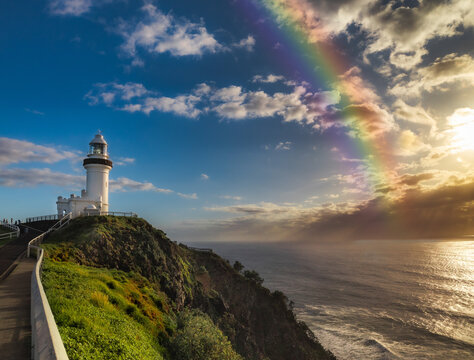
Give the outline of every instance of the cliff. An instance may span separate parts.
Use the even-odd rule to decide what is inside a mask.
[[[98,306],[103,313],[110,314],[110,318],[91,320],[111,324],[117,323],[116,318],[125,317],[138,322],[127,327],[138,326],[132,333],[143,332],[141,338],[151,350],[165,359],[237,359],[241,357],[249,360],[334,359],[333,355],[324,350],[304,323],[297,321],[292,311],[288,307],[288,299],[280,292],[271,292],[260,284],[257,276],[244,276],[235,270],[228,262],[211,252],[198,251],[170,241],[162,231],[154,228],[144,220],[137,218],[111,217],[86,217],[77,219],[64,229],[52,234],[45,243],[47,258],[44,268],[44,284],[63,339],[67,349],[78,346],[79,341],[74,339],[74,334],[78,333],[84,343],[98,341],[98,333],[107,331],[99,337],[116,336],[107,326],[99,327],[100,323],[88,324],[86,319],[80,320],[81,325],[75,328],[74,317],[81,317],[81,313],[74,313],[74,285],[84,304],[84,312],[95,313]],[[127,339],[114,339],[121,347],[121,358],[129,358],[124,355],[138,350],[120,343]],[[202,339],[203,333],[210,338]]]

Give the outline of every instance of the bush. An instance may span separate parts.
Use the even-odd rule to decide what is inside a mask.
[[[208,316],[197,310],[185,310],[178,315],[178,328],[173,339],[171,344],[174,355],[174,359],[179,360],[243,360],[243,358],[234,351],[228,339],[212,321]]]
[[[244,276],[248,279],[253,281],[260,285],[262,285],[264,281],[264,279],[254,270],[248,270],[244,271]]]
[[[234,270],[238,271],[236,272],[241,272],[244,268],[244,266],[239,261],[235,261],[234,265],[233,266]]]
[[[107,308],[105,307],[110,306],[110,303],[107,295],[102,293],[98,291],[94,291],[91,295],[91,302],[95,305],[102,308]]]

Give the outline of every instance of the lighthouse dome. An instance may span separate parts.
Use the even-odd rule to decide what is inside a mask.
[[[88,157],[108,158],[108,150],[107,152],[108,145],[104,138],[102,134],[98,133],[94,137],[89,144],[89,150]]]
[[[100,144],[107,145],[107,143],[104,138],[102,134],[96,134],[94,138],[93,138],[89,144],[90,145],[96,144]]]

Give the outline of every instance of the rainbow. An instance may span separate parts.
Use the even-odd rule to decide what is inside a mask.
[[[329,32],[325,30],[320,21],[311,23],[311,19],[320,19],[315,8],[306,0],[237,0],[235,3],[247,19],[254,24],[258,33],[271,46],[276,43],[282,44],[288,51],[283,52],[283,58],[279,59],[282,65],[298,71],[304,80],[312,86],[314,90],[330,89],[338,91],[341,97],[339,105],[342,110],[341,122],[356,135],[349,138],[351,143],[344,146],[354,149],[354,156],[363,159],[368,166],[365,177],[366,186],[374,195],[379,185],[391,187],[396,184],[396,177],[390,142],[381,130],[375,137],[377,123],[382,123],[383,111],[374,102],[375,93],[369,88],[364,85],[361,77],[352,77],[358,81],[348,81],[346,77],[353,69],[339,50],[330,42]],[[369,117],[367,110],[371,106],[382,114],[378,116],[376,111],[371,112]]]

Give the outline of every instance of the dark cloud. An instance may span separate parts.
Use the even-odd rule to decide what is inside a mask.
[[[448,183],[432,190],[424,191],[417,188],[407,191],[404,196],[395,201],[390,201],[381,196],[355,206],[343,206],[339,208],[329,205],[312,210],[304,209],[288,209],[289,217],[279,217],[283,210],[278,211],[278,216],[273,216],[271,207],[267,213],[264,208],[256,209],[250,215],[246,206],[243,210],[247,215],[222,221],[216,220],[211,223],[190,226],[188,231],[185,227],[172,230],[179,237],[194,240],[212,239],[216,240],[249,241],[332,241],[366,239],[446,238],[455,238],[474,233],[474,177],[467,182],[456,184]],[[406,178],[401,180],[413,185],[429,178],[429,174],[422,174],[422,176]],[[380,192],[390,191],[390,188],[381,188]],[[239,209],[232,208],[236,213]],[[259,215],[265,213],[264,217]]]
[[[421,174],[409,175],[411,174],[403,175],[400,180],[400,184],[410,186],[414,186],[418,185],[419,182],[432,179],[435,175],[431,173],[419,173]]]

